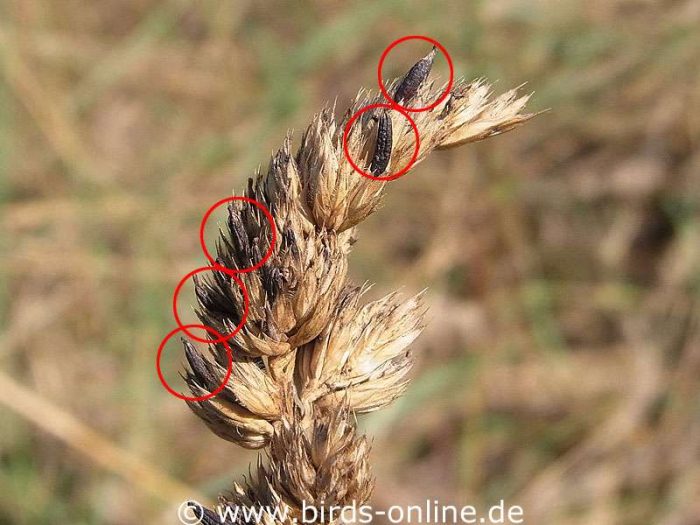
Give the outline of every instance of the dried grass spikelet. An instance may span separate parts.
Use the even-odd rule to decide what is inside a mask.
[[[260,271],[240,275],[249,296],[250,307],[247,320],[234,340],[243,352],[252,356],[277,356],[285,354],[316,337],[326,323],[345,281],[347,270],[347,251],[345,241],[332,231],[316,231],[297,237],[287,230],[282,233],[282,240],[270,260]],[[243,297],[239,286],[227,275],[222,272],[212,272],[215,277],[196,280],[196,288],[200,308],[198,313],[202,322],[214,328],[221,333],[231,333],[241,320],[243,313]]]
[[[372,492],[373,482],[368,462],[369,445],[365,436],[358,436],[352,414],[348,407],[341,402],[331,410],[313,406],[307,414],[297,407],[281,420],[267,450],[265,461],[259,461],[256,475],[252,476],[246,486],[234,485],[234,489],[224,500],[226,505],[258,505],[283,508],[288,512],[289,524],[294,519],[301,523],[303,504],[320,509],[347,506],[368,500]]]
[[[278,234],[276,247],[271,257],[259,271],[239,275],[249,295],[250,308],[247,320],[235,341],[250,356],[280,356],[313,339],[326,324],[344,283],[347,270],[347,258],[352,232],[339,233],[332,230],[319,229],[308,219],[299,197],[300,180],[296,162],[290,153],[288,142],[273,158],[266,176],[258,176],[254,184],[251,180],[246,195],[265,205],[273,215]],[[217,247],[219,264],[234,269],[249,268],[262,259],[272,240],[269,225],[259,208],[249,204],[235,202],[230,206],[227,227]],[[196,286],[200,307],[199,314],[201,321],[222,333],[231,333],[243,316],[243,298],[239,287],[224,272],[214,272],[213,280],[200,280]]]
[[[273,216],[278,235],[272,256],[256,271],[239,275],[250,296],[250,313],[242,330],[232,340],[234,363],[233,376],[219,396],[189,406],[217,435],[251,449],[267,446],[267,457],[246,487],[236,486],[225,502],[233,505],[280,505],[295,511],[304,500],[309,504],[341,504],[353,498],[359,506],[368,499],[372,486],[365,439],[356,435],[353,414],[382,408],[404,392],[412,362],[409,346],[421,331],[424,311],[420,296],[401,301],[396,293],[366,305],[361,305],[362,290],[346,284],[347,257],[355,238],[355,227],[378,208],[387,183],[358,175],[343,154],[343,130],[353,114],[366,105],[385,102],[380,94],[361,91],[346,113],[338,120],[332,106],[315,116],[293,155],[289,136],[264,172],[250,180],[245,194],[265,205]],[[521,113],[530,96],[519,96],[516,89],[494,98],[485,80],[469,83],[457,81],[445,99],[431,110],[411,113],[421,138],[416,165],[435,149],[443,149],[481,140],[515,128],[534,115]],[[348,136],[348,149],[355,162],[377,176],[389,177],[405,167],[414,152],[415,136],[408,122],[398,111],[370,110],[357,118]],[[244,269],[260,261],[272,241],[270,228],[262,213],[254,206],[233,203],[217,246],[218,263],[232,269]],[[243,315],[243,297],[237,285],[223,272],[195,281],[201,321],[223,334],[232,333]],[[387,84],[406,107],[425,107],[445,91],[428,78],[435,52],[431,52],[401,79]],[[195,396],[214,391],[225,377],[226,357],[220,345],[210,346],[211,361],[193,347],[185,346],[190,369],[185,378]],[[261,522],[273,524],[276,520],[268,514]]]
[[[303,136],[298,156],[303,191],[302,199],[315,224],[326,229],[343,232],[355,226],[375,210],[379,204],[384,183],[360,176],[355,173],[345,158],[342,143],[342,135],[345,125],[345,120],[337,124],[333,114],[335,108],[326,108],[315,117]],[[357,140],[358,137],[367,137],[369,133],[350,133],[349,150],[353,158],[367,159],[368,151],[368,141]],[[345,118],[351,117],[352,107]],[[365,127],[372,128],[372,122]]]
[[[264,362],[243,358],[235,354],[231,376],[223,391],[218,395],[203,401],[188,401],[189,406],[207,425],[216,434],[224,439],[237,443],[246,448],[260,448],[266,445],[273,434],[273,422],[280,419],[282,406],[279,389],[265,369]],[[218,344],[213,351],[214,360],[207,359],[192,346],[189,342],[185,341],[185,353],[190,369],[185,376],[185,380],[194,395],[200,397],[215,391],[222,383],[226,375],[226,364],[225,351]]]
[[[454,88],[454,94],[444,109],[447,115],[444,136],[436,146],[439,149],[446,149],[485,139],[511,130],[535,116],[521,113],[532,95],[518,96],[518,88],[509,91],[493,99],[490,85],[484,79],[468,84],[461,82]]]
[[[346,398],[351,409],[359,413],[372,411],[387,405],[402,393],[407,385],[406,376],[413,363],[408,347],[421,332],[424,310],[420,295],[401,303],[396,292],[364,306],[359,304],[364,289],[355,288],[346,290],[334,313],[331,321],[322,334],[297,354],[297,371],[300,383],[303,387],[302,399],[310,399],[323,406],[338,404]]]

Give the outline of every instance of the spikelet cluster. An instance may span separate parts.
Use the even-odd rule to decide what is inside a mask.
[[[221,504],[279,506],[289,511],[286,523],[298,518],[302,504],[323,505],[363,504],[370,497],[373,484],[368,463],[367,439],[357,434],[354,415],[385,407],[405,391],[412,362],[410,344],[420,333],[425,310],[421,295],[405,298],[395,293],[365,305],[364,289],[347,282],[347,257],[356,238],[356,226],[379,207],[387,182],[359,175],[348,162],[343,151],[343,131],[351,116],[369,104],[386,102],[380,95],[361,91],[348,110],[336,119],[336,107],[327,107],[313,118],[294,153],[289,136],[266,168],[248,183],[245,195],[265,205],[273,216],[278,234],[272,255],[258,271],[239,274],[250,297],[250,311],[244,327],[231,341],[234,357],[233,372],[223,391],[213,398],[188,405],[218,436],[248,448],[267,448],[256,471],[247,482],[222,497]],[[428,111],[411,113],[421,138],[416,165],[433,150],[454,147],[509,131],[533,116],[522,112],[529,96],[519,96],[516,89],[494,98],[489,83],[480,80],[469,83],[458,80],[442,102]],[[414,134],[407,120],[397,111],[368,111],[356,121],[347,137],[348,154],[361,166],[381,165],[382,177],[398,172],[409,162],[415,147]],[[272,230],[261,210],[239,201],[232,203],[217,245],[217,263],[233,270],[247,268],[262,260],[272,241]],[[227,274],[215,272],[212,278],[196,280],[198,314],[203,323],[223,334],[231,333],[242,319],[244,302],[239,288]],[[196,397],[218,388],[226,374],[227,360],[224,348],[216,344],[203,351],[186,342],[187,384]],[[437,86],[428,78],[434,51],[388,88],[407,107],[423,107],[437,99],[447,86]],[[277,516],[266,515],[262,523],[279,523]]]

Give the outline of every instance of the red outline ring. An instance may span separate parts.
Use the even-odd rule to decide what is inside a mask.
[[[202,219],[199,231],[200,244],[205,256],[214,268],[224,271],[231,271],[237,273],[248,273],[259,269],[272,255],[276,246],[277,236],[277,232],[274,219],[269,211],[263,204],[256,200],[248,197],[238,196],[234,196],[219,200],[207,210]],[[207,221],[215,209],[225,203],[235,201],[243,201],[254,205],[260,209],[266,217],[271,226],[272,240],[271,238],[270,246],[261,260],[253,266],[241,269],[233,269],[222,266],[213,259],[206,246],[204,239],[204,232]]]
[[[207,400],[219,394],[226,386],[232,374],[233,362],[233,356],[231,346],[224,340],[221,341],[225,347],[227,355],[228,363],[227,372],[220,386],[216,389],[208,394],[201,396],[187,396],[177,392],[169,386],[164,377],[161,369],[160,362],[165,345],[173,335],[180,331],[187,333],[187,328],[202,328],[206,331],[222,336],[219,332],[212,328],[205,325],[192,324],[175,328],[164,337],[158,348],[156,359],[156,365],[158,377],[166,390],[176,397],[186,401],[199,402]]]
[[[238,333],[246,322],[249,312],[249,298],[247,290],[240,279],[233,270],[221,267],[207,266],[209,267],[201,267],[191,271],[184,276],[179,282],[175,289],[173,296],[172,307],[175,320],[177,324],[188,336],[196,341],[209,344],[224,343]],[[204,339],[196,337],[189,332],[186,327],[190,325],[184,325],[181,321],[177,309],[177,299],[181,289],[187,280],[194,275],[204,271],[220,271],[230,276],[239,286],[243,294],[244,302],[244,310],[241,322],[237,326],[233,332],[223,337],[223,335],[215,340]]]
[[[407,173],[417,160],[420,148],[420,136],[416,124],[409,114],[398,106],[384,103],[375,103],[364,107],[351,116],[345,127],[343,135],[343,149],[346,158],[356,172],[370,179],[380,181],[388,181],[396,179]],[[398,111],[406,118],[411,126],[415,136],[415,145],[413,154],[407,165],[401,170],[393,175],[384,177],[374,176],[369,173],[365,172],[354,162],[350,156],[347,141],[350,129],[355,122],[361,115],[367,111],[376,108],[385,108]]]
[[[391,105],[405,110],[409,112],[422,112],[431,110],[447,98],[454,83],[454,66],[451,58],[445,47],[438,41],[429,37],[421,35],[409,35],[394,41],[385,49],[380,58],[377,70],[378,83],[384,98],[388,100]],[[415,39],[423,40],[433,44],[440,50],[448,63],[449,71],[449,78],[448,83],[444,92],[436,101],[429,105],[422,108],[409,108],[401,105],[392,99],[384,85],[382,75],[382,70],[384,62],[388,54],[394,47],[403,42]]]

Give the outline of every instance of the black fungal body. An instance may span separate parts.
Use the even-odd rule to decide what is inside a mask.
[[[215,323],[212,327],[218,330],[217,326],[226,319],[231,317],[231,313],[234,312],[240,322],[240,315],[237,309],[237,303],[234,297],[230,291],[231,287],[225,281],[225,273],[213,271],[215,283],[207,282],[207,279],[200,279],[196,274],[192,278],[194,282],[195,294],[200,306],[207,314],[209,324]]]
[[[200,354],[188,340],[183,337],[181,340],[184,346],[186,358],[192,370],[194,376],[207,388],[215,389],[220,382],[212,372],[202,354]]]
[[[232,240],[235,244],[237,251],[241,253],[246,260],[250,260],[251,256],[251,247],[247,232],[239,214],[235,208],[230,204],[229,209],[228,225]]]
[[[415,97],[421,85],[427,78],[431,70],[436,52],[435,46],[430,53],[425,57],[412,66],[396,89],[394,96],[394,101],[398,104],[406,105]]]
[[[282,271],[277,267],[271,267],[266,265],[262,267],[262,280],[263,286],[271,302],[274,301],[283,289],[286,283]]]
[[[386,110],[378,116],[378,125],[377,138],[374,152],[370,167],[370,171],[373,176],[380,176],[388,167],[391,155],[393,141],[392,132],[392,121]]]

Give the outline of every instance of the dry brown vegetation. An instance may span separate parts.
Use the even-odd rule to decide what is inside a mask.
[[[373,491],[367,438],[356,433],[356,416],[386,407],[404,393],[414,361],[410,346],[424,328],[423,293],[406,299],[394,292],[366,305],[363,299],[371,285],[358,286],[347,279],[347,258],[358,238],[358,226],[380,207],[389,183],[414,168],[434,150],[458,147],[509,132],[535,116],[522,111],[530,96],[519,96],[516,88],[496,97],[484,80],[444,85],[429,75],[437,52],[433,49],[390,85],[391,100],[408,108],[426,108],[409,116],[381,103],[384,96],[363,91],[339,119],[330,106],[317,113],[305,131],[295,153],[288,138],[270,160],[268,169],[249,179],[245,195],[230,202],[216,242],[217,255],[205,277],[194,275],[197,313],[205,330],[214,329],[214,338],[199,338],[200,342],[214,341],[202,349],[183,339],[188,366],[184,379],[195,398],[186,399],[190,407],[216,435],[249,449],[266,448],[256,474],[221,497],[221,505],[232,508],[257,506],[268,511],[258,522],[294,524],[307,520],[303,508],[310,505],[329,515],[318,522],[341,523],[345,521],[330,514],[332,508],[365,507]],[[190,501],[195,512],[205,513],[213,523],[225,521],[215,512]],[[228,334],[230,346],[221,340]]]
[[[176,506],[187,497],[211,498],[245,473],[254,456],[216,438],[158,384],[153,364],[156,345],[173,324],[168,306],[173,286],[183,274],[202,263],[195,230],[205,208],[244,183],[290,128],[300,129],[331,96],[349,104],[358,85],[374,86],[378,54],[393,39],[412,32],[432,35],[451,51],[457,71],[468,77],[499,79],[502,90],[528,79],[533,110],[553,108],[519,133],[434,155],[406,177],[391,183],[383,209],[368,219],[349,260],[354,282],[377,281],[371,299],[404,285],[407,296],[428,286],[428,328],[413,346],[418,360],[411,389],[391,407],[359,419],[362,430],[374,438],[371,458],[377,479],[375,505],[406,504],[431,498],[480,506],[502,499],[523,505],[529,523],[695,525],[700,517],[700,350],[697,296],[700,232],[698,211],[700,10],[696,1],[499,1],[479,3],[359,2],[321,2],[283,9],[255,2],[103,1],[89,6],[77,1],[17,0],[0,4],[0,193],[2,212],[0,392],[0,523],[174,523]],[[386,76],[399,74],[423,48],[398,53]],[[168,366],[173,383],[183,357],[172,346]]]

